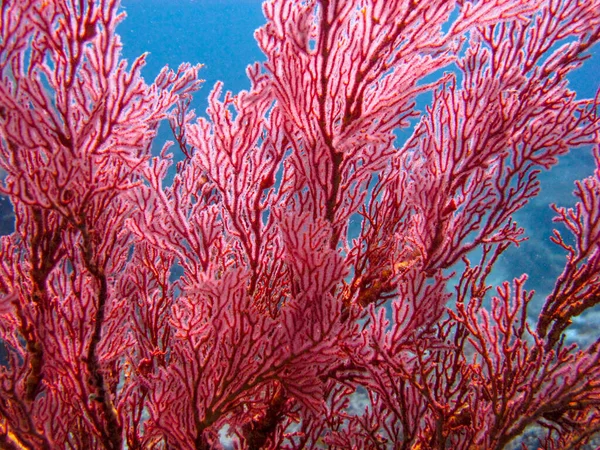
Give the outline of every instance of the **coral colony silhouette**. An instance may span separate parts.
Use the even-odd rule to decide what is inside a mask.
[[[6,357],[0,371],[0,447],[8,449],[204,449],[232,445],[238,448],[501,449],[536,431],[536,449],[580,448],[600,430],[600,340],[588,346],[567,345],[563,339],[572,319],[600,302],[600,97],[580,100],[568,87],[566,76],[581,65],[600,36],[600,1],[512,0],[267,0],[263,7],[267,23],[255,33],[267,62],[248,67],[251,90],[234,95],[214,86],[205,118],[197,119],[190,107],[191,96],[200,86],[198,65],[163,69],[151,85],[140,77],[144,55],[129,64],[120,57],[121,43],[114,29],[124,17],[117,0],[57,1],[1,0],[0,165],[4,172],[1,191],[15,206],[15,232],[1,238],[0,293],[0,333]],[[594,147],[596,169],[590,177],[577,182],[571,208],[553,206],[560,229],[551,238],[567,261],[536,320],[526,321],[533,293],[527,290],[526,275],[493,287],[488,276],[501,254],[527,237],[512,216],[539,192],[539,171],[554,166],[561,155],[581,146]],[[168,120],[176,145],[165,144],[159,156],[151,156],[158,125]],[[415,110],[415,97],[430,92],[432,100],[423,113]],[[169,169],[177,171],[171,184],[164,181]],[[398,144],[397,129],[410,137]]]

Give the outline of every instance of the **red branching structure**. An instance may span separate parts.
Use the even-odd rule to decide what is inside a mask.
[[[15,206],[15,233],[1,238],[0,287],[0,336],[9,358],[0,368],[0,447],[11,449],[203,449],[223,447],[226,438],[237,448],[501,449],[518,442],[529,430],[538,433],[537,449],[581,448],[600,431],[600,339],[587,347],[564,343],[572,319],[600,303],[600,97],[581,100],[568,87],[566,76],[581,65],[600,36],[600,3],[550,0],[267,0],[263,6],[267,22],[255,35],[267,61],[248,68],[252,89],[233,95],[217,84],[210,95],[207,117],[197,119],[189,107],[200,67],[165,68],[150,85],[140,77],[144,55],[129,65],[121,57],[116,25],[124,18],[117,0],[46,1],[4,0],[0,2],[0,166],[5,173],[0,190]],[[512,216],[539,192],[538,174],[575,147],[594,146],[596,171],[576,185],[574,207],[552,206],[569,238],[556,231],[551,240],[567,253],[565,267],[536,321],[527,316],[534,293],[526,290],[526,275],[493,288],[488,279],[502,252],[527,238]],[[151,150],[160,121],[169,121],[182,156],[170,186],[165,181],[174,159],[168,142],[155,158]],[[416,97],[427,92],[433,97],[423,114],[415,109]],[[411,128],[413,133],[398,147],[395,130]]]

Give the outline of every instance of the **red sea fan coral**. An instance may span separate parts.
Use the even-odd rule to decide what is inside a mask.
[[[251,90],[232,95],[217,84],[210,95],[207,118],[196,119],[189,107],[200,67],[183,64],[175,71],[165,68],[151,85],[140,77],[144,56],[127,66],[115,28],[124,16],[116,0],[0,1],[0,166],[5,172],[0,189],[13,203],[16,231],[0,240],[0,336],[8,357],[0,369],[0,447],[101,449],[220,448],[226,433],[237,448],[299,448],[502,449],[533,429],[542,448],[580,448],[600,429],[599,342],[584,348],[563,343],[572,319],[600,302],[600,164],[598,98],[580,100],[568,87],[566,75],[581,65],[600,36],[600,3],[547,0],[307,0],[267,0],[263,7],[267,22],[255,35],[267,61],[248,68]],[[556,232],[553,240],[567,255],[565,267],[535,324],[526,319],[531,298],[524,276],[494,288],[487,279],[502,252],[525,238],[513,215],[539,192],[538,176],[572,148],[595,144],[596,172],[576,185],[577,204],[572,209],[553,207],[571,237]],[[158,157],[150,153],[160,121],[169,121],[182,156],[170,186],[165,180],[173,159],[167,143]],[[417,95],[431,93],[431,101],[422,115],[414,108]],[[394,131],[412,127],[412,134],[400,145]]]

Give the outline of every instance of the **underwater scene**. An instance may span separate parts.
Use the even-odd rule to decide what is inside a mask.
[[[42,449],[598,449],[600,443],[600,0],[0,0],[0,449]]]

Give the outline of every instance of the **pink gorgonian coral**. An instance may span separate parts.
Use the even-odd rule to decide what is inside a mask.
[[[267,61],[248,67],[251,89],[234,95],[217,83],[210,95],[206,117],[197,119],[189,104],[200,85],[197,65],[162,70],[151,85],[139,77],[144,55],[129,64],[121,57],[116,25],[123,19],[118,0],[0,1],[0,166],[4,173],[0,189],[15,208],[15,231],[0,241],[0,338],[8,356],[0,368],[0,447],[10,449],[203,449],[224,447],[227,441],[236,448],[501,449],[536,431],[535,449],[582,448],[600,429],[600,340],[584,347],[563,342],[573,318],[600,303],[600,99],[578,99],[565,77],[581,65],[600,36],[599,0],[266,0],[263,7],[267,23],[255,33]],[[596,171],[576,184],[573,207],[553,206],[561,229],[551,239],[566,256],[564,269],[536,321],[526,315],[534,293],[527,290],[526,275],[493,287],[489,275],[503,252],[526,238],[513,215],[539,192],[538,174],[573,148],[594,145]],[[166,143],[158,157],[151,154],[160,122],[170,122],[178,158]],[[415,109],[415,98],[427,92],[432,99],[423,113]],[[401,128],[408,138],[399,143],[395,132]],[[176,170],[172,183],[166,181],[167,171]]]

